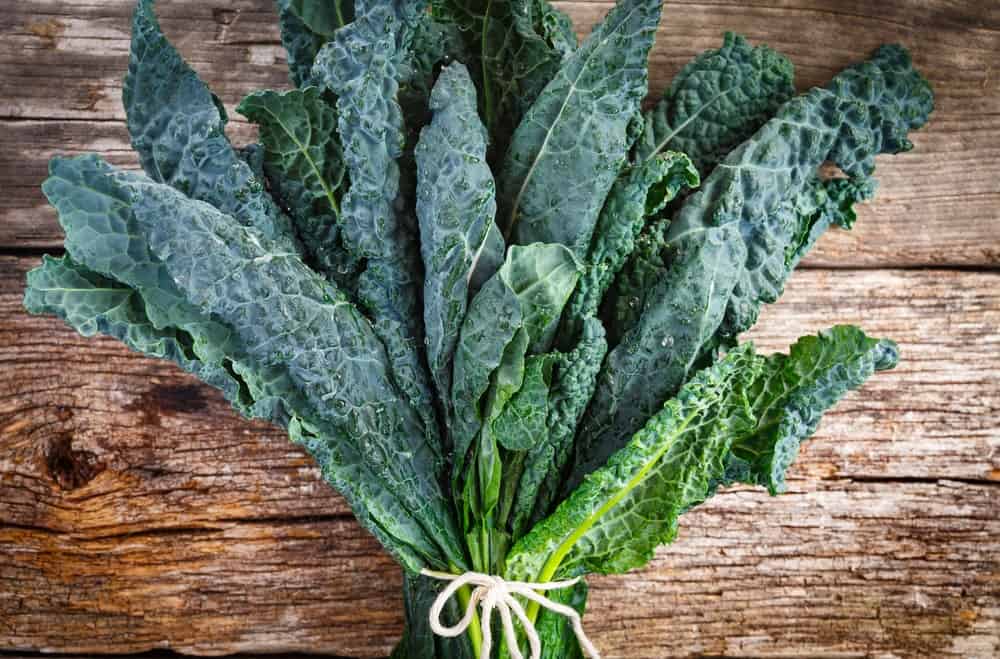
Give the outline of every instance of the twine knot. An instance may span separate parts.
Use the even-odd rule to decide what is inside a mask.
[[[524,659],[518,644],[512,614],[519,620],[531,650],[530,659],[539,659],[541,655],[541,643],[536,628],[515,595],[520,596],[569,619],[581,648],[592,659],[601,659],[598,651],[584,633],[581,617],[576,610],[569,606],[555,602],[537,592],[566,588],[580,582],[580,577],[564,581],[539,583],[508,581],[498,576],[469,571],[461,575],[439,572],[423,569],[421,575],[450,582],[440,593],[430,608],[429,622],[433,633],[443,637],[455,637],[464,633],[471,624],[477,604],[482,608],[482,642],[480,659],[489,659],[492,648],[491,616],[495,608],[500,612],[503,630],[512,659]],[[462,619],[452,627],[443,625],[440,617],[446,603],[461,588],[467,585],[475,586]]]

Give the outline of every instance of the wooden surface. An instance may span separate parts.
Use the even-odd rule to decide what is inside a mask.
[[[976,0],[670,2],[653,56],[652,88],[658,91],[686,60],[733,28],[791,55],[801,86],[818,84],[883,41],[903,41],[935,85],[939,107],[909,155],[879,159],[880,196],[863,210],[855,231],[830,233],[793,280],[782,302],[767,310],[752,335],[765,349],[782,349],[797,336],[842,321],[900,341],[903,359],[897,371],[881,374],[830,413],[792,471],[790,493],[775,499],[751,488],[732,488],[684,517],[680,538],[644,570],[621,577],[594,579],[587,627],[607,657],[994,657],[1000,655],[1000,110],[996,64],[1000,45],[1000,5]],[[58,246],[62,233],[37,189],[51,154],[95,151],[122,165],[134,166],[122,120],[120,84],[127,56],[129,2],[122,0],[29,0],[5,5],[0,23],[0,650],[87,654],[170,650],[197,654],[294,652],[372,657],[388,652],[401,628],[398,571],[321,480],[308,458],[268,425],[240,420],[216,393],[164,363],[142,359],[111,340],[84,340],[53,319],[28,317],[19,309],[24,271],[38,262],[37,251]],[[229,107],[254,87],[287,85],[269,0],[159,0],[164,27]],[[586,31],[608,3],[560,3]],[[251,138],[249,127],[234,120],[231,133],[236,142]]]

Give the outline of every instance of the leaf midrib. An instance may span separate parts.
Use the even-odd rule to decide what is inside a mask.
[[[294,144],[313,172],[323,189],[326,197],[329,202],[336,217],[340,218],[340,209],[332,190],[315,161],[308,152],[306,146],[298,139],[294,133],[276,113],[267,106],[262,105],[257,107],[259,107],[272,117]],[[310,120],[310,131],[314,130]]]
[[[639,10],[638,4],[629,13],[624,16],[615,28],[608,33],[590,52],[580,67],[578,75],[570,83],[570,87],[556,116],[551,124],[519,189],[512,206],[508,220],[508,226],[504,234],[505,241],[509,242],[517,222],[518,212],[524,194],[538,164],[541,160],[556,126],[558,126],[571,98],[575,96],[579,80],[586,72],[590,61],[623,26],[627,24],[635,12]]]
[[[544,565],[537,578],[536,582],[546,582],[552,579],[564,559],[580,539],[605,515],[609,512],[644,481],[652,470],[683,433],[698,414],[702,407],[699,407],[686,417],[681,424],[670,437],[645,465],[620,490],[596,511],[590,514],[554,551]],[[537,606],[530,606],[528,613],[530,618],[534,619],[538,611]]]

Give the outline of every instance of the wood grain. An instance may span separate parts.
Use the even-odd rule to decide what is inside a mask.
[[[50,318],[27,317],[18,306],[23,273],[36,259],[0,257],[0,530],[0,648],[85,652],[170,648],[181,652],[296,651],[376,656],[387,653],[401,628],[398,571],[351,519],[342,501],[323,484],[308,458],[271,427],[239,419],[216,394],[167,364],[141,358],[111,340],[85,340]],[[809,271],[797,274],[781,302],[767,310],[752,337],[765,349],[778,349],[835,318],[899,340],[904,360],[898,369],[878,376],[831,412],[791,473],[791,492],[776,499],[745,487],[728,491],[686,516],[679,542],[661,550],[649,568],[626,577],[594,579],[588,627],[609,657],[722,656],[989,657],[1000,651],[1000,501],[1000,332],[1000,274],[950,271]]]
[[[817,85],[884,42],[900,41],[912,48],[917,66],[934,82],[938,108],[929,127],[915,135],[916,151],[901,156],[880,158],[878,175],[883,185],[877,201],[863,208],[856,230],[827,235],[807,262],[811,266],[854,267],[893,267],[923,265],[996,266],[1000,261],[1000,102],[994,67],[1000,47],[1000,5],[973,0],[897,0],[882,2],[803,0],[753,2],[669,2],[651,59],[651,90],[660,91],[684,63],[701,50],[718,46],[723,30],[736,30],[787,53],[796,64],[799,87]],[[62,242],[54,211],[47,207],[38,188],[52,154],[97,151],[118,164],[134,166],[122,120],[121,83],[127,60],[130,0],[35,0],[15,3],[0,16],[0,186],[0,246],[51,247]],[[217,5],[196,0],[163,0],[158,7],[165,30],[231,110],[244,94],[262,87],[288,87],[284,61],[269,0],[241,0]],[[582,35],[605,13],[609,2],[556,2],[573,17]],[[252,131],[234,118],[231,137],[239,144],[252,138]]]

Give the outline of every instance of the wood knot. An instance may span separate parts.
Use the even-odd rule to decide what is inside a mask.
[[[51,441],[46,456],[46,464],[49,474],[62,490],[73,490],[85,485],[105,469],[105,464],[99,461],[93,452],[82,450],[74,450],[72,446],[72,437],[68,435],[63,435]]]
[[[212,12],[213,20],[218,24],[228,26],[234,21],[237,15],[237,11],[229,9],[217,8],[213,8]]]
[[[29,23],[26,27],[29,32],[43,41],[44,47],[50,49],[55,48],[59,37],[65,32],[66,26],[64,23],[55,19],[49,19],[49,21]]]

